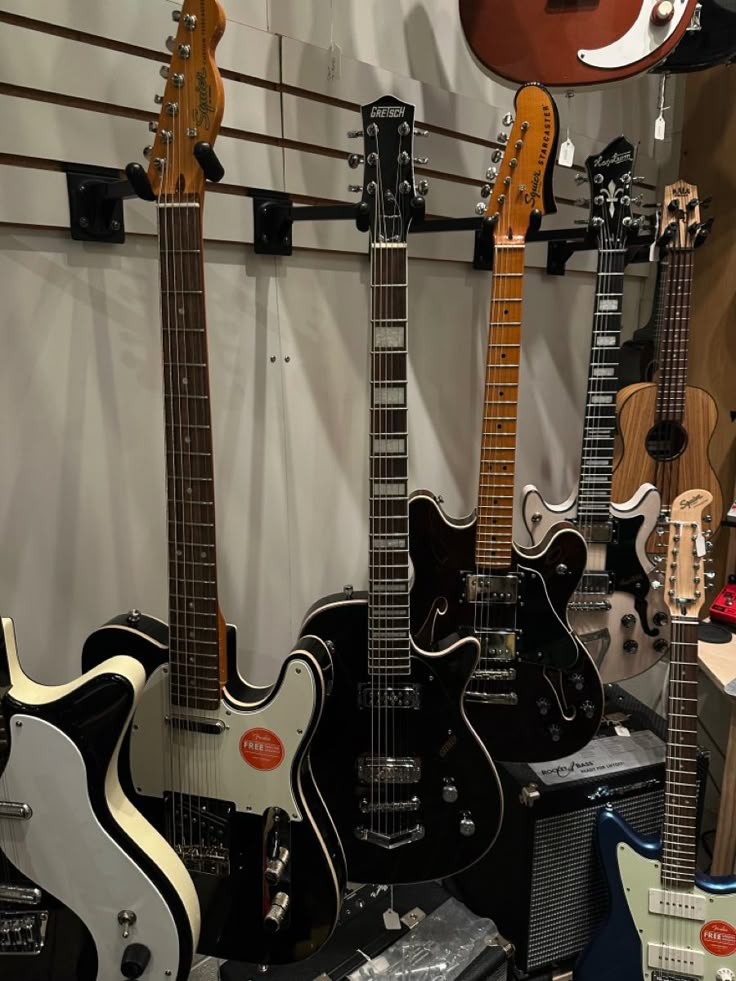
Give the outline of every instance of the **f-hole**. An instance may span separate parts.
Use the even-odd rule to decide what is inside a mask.
[[[655,424],[647,434],[645,445],[648,453],[656,462],[664,462],[674,460],[682,454],[687,446],[688,434],[680,423],[671,421],[662,421]]]

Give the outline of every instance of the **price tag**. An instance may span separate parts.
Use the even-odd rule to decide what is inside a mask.
[[[559,166],[572,167],[574,163],[575,146],[569,137],[561,144],[559,152],[558,160]]]
[[[706,546],[706,542],[704,537],[702,533],[697,536],[695,543],[697,556],[701,558],[705,556],[707,551]]]
[[[401,930],[402,926],[401,920],[397,912],[394,909],[390,908],[383,913],[383,918],[385,929],[390,931]]]
[[[655,120],[654,133],[654,140],[661,141],[665,140],[666,128],[666,122],[663,115],[659,115]]]
[[[328,81],[335,81],[341,78],[341,47],[332,41],[328,49],[328,70],[327,75]]]
[[[625,726],[617,723],[614,727],[614,730],[618,736],[627,737],[631,734],[629,729]]]

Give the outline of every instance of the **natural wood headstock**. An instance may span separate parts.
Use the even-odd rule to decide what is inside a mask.
[[[713,501],[713,495],[705,489],[696,489],[679,494],[674,500],[671,507],[669,540],[667,554],[667,583],[668,595],[667,604],[672,616],[696,619],[704,602],[706,575],[704,571],[707,556],[709,531],[703,531],[703,524],[711,521],[707,513]]]
[[[541,85],[531,83],[520,87],[515,98],[515,118],[503,158],[500,163],[486,211],[486,217],[496,218],[494,233],[496,239],[525,238],[533,217],[556,212],[552,184],[559,130],[557,107],[550,93]]]
[[[665,244],[674,249],[689,249],[695,246],[704,226],[701,225],[701,206],[698,196],[698,187],[683,180],[679,180],[673,184],[666,186],[664,192],[660,233],[665,239]]]
[[[176,36],[169,44],[172,54],[170,65],[161,71],[167,78],[155,140],[150,152],[149,181],[157,196],[201,193],[205,180],[203,172],[192,152],[198,142],[214,143],[222,119],[224,104],[223,84],[214,59],[214,51],[225,29],[225,14],[218,0],[184,0],[181,10],[173,13],[179,24]]]

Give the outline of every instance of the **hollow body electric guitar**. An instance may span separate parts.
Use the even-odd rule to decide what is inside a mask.
[[[609,908],[606,921],[580,959],[573,974],[575,981],[687,981],[695,978],[710,981],[731,981],[736,967],[736,878],[713,878],[697,875],[697,757],[698,747],[697,692],[698,612],[702,604],[701,568],[705,552],[701,523],[704,513],[713,505],[707,490],[687,490],[672,502],[667,566],[672,572],[668,594],[672,625],[664,820],[662,841],[640,838],[611,808],[601,810],[598,827],[598,842],[609,893]]]
[[[600,679],[590,657],[570,629],[565,610],[585,566],[586,548],[582,535],[568,523],[558,523],[531,550],[514,545],[512,534],[525,243],[530,218],[541,218],[541,209],[554,210],[551,182],[557,131],[556,107],[549,93],[538,85],[523,86],[516,96],[516,118],[498,180],[489,199],[487,215],[494,222],[495,258],[487,356],[478,502],[475,513],[460,521],[447,516],[434,496],[420,490],[410,500],[410,541],[414,578],[411,596],[412,632],[419,645],[432,650],[449,633],[477,638],[482,652],[466,696],[466,710],[473,726],[494,758],[516,761],[548,760],[565,756],[583,747],[595,733],[601,717],[603,700]]]
[[[160,250],[169,561],[169,626],[136,613],[118,617],[87,640],[84,664],[94,664],[108,647],[131,652],[145,665],[148,679],[121,762],[121,775],[140,809],[162,828],[192,874],[202,908],[201,953],[264,964],[300,960],[315,951],[331,934],[339,909],[344,878],[344,861],[335,830],[312,778],[307,753],[322,710],[331,658],[324,642],[304,637],[287,657],[274,687],[252,689],[237,675],[233,629],[227,634],[218,603],[213,459],[202,250],[202,140],[213,141],[222,115],[222,85],[211,55],[225,25],[222,10],[214,0],[186,0],[181,15],[149,176],[157,195]]]
[[[191,879],[172,848],[133,806],[122,790],[117,775],[118,751],[146,678],[140,663],[128,656],[112,657],[72,683],[51,687],[39,685],[24,674],[18,658],[13,622],[3,617],[0,640],[0,976],[9,981],[116,981],[120,978],[184,981],[189,977],[199,930],[199,906]]]
[[[318,782],[337,824],[346,851],[349,876],[356,881],[390,883],[420,881],[445,876],[476,861],[491,847],[499,829],[502,807],[498,778],[491,759],[468,724],[463,708],[463,695],[479,655],[475,638],[456,639],[431,654],[412,643],[409,627],[407,360],[407,234],[411,220],[424,204],[416,194],[413,172],[414,107],[387,96],[363,107],[366,170],[362,206],[370,220],[371,244],[370,558],[368,595],[348,592],[321,600],[308,612],[303,629],[324,639],[334,648],[334,683],[316,739],[313,764]]]
[[[523,82],[533,79],[547,85],[594,85],[628,78],[649,70],[676,48],[691,22],[697,7],[696,0],[544,0],[459,0],[460,18],[467,41],[477,59],[491,71],[513,82]]]
[[[704,390],[687,384],[690,310],[695,250],[707,237],[709,224],[701,223],[697,187],[680,180],[665,189],[660,245],[668,257],[664,280],[664,297],[654,382],[636,384],[621,390],[617,398],[619,441],[612,483],[613,496],[620,501],[630,497],[643,482],[652,482],[660,492],[663,526],[649,537],[647,551],[662,570],[667,542],[664,533],[671,501],[689,487],[697,484],[706,488],[713,498],[711,529],[715,533],[722,519],[723,499],[717,476],[709,460],[708,447],[717,422],[717,409],[713,398]]]
[[[589,545],[587,565],[569,608],[570,622],[594,659],[604,683],[619,681],[643,672],[667,652],[669,619],[662,595],[662,583],[646,553],[646,544],[657,523],[661,498],[652,483],[641,486],[625,504],[612,504],[611,495],[615,430],[615,412],[627,243],[635,225],[631,212],[635,147],[622,136],[586,161],[591,190],[591,229],[598,241],[598,267],[578,491],[561,505],[549,505],[533,485],[523,488],[523,520],[533,543],[538,543],[561,518],[574,521]]]

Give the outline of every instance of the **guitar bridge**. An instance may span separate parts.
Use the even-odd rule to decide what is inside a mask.
[[[35,911],[31,913],[20,911],[0,912],[0,954],[21,954],[30,955],[37,954],[44,948],[48,921],[48,911]]]
[[[184,794],[167,792],[164,797],[166,821],[166,836],[188,871],[221,877],[230,875],[230,818],[235,809],[233,803]]]
[[[355,829],[355,835],[358,840],[374,844],[386,850],[392,850],[425,838],[425,829],[423,825],[418,824],[412,827],[393,834],[380,833],[361,826]]]

